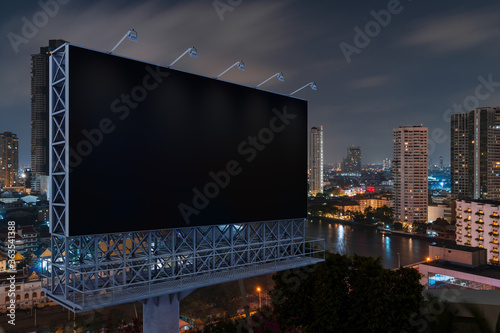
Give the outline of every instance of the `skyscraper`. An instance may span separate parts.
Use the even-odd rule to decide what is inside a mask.
[[[352,146],[352,147],[347,148],[347,155],[343,162],[343,164],[342,171],[348,173],[360,173],[361,171],[361,148],[356,146]]]
[[[33,172],[32,191],[40,191],[40,176],[49,174],[49,106],[49,57],[51,52],[66,42],[63,40],[49,40],[49,46],[41,47],[39,53],[31,55],[32,64],[31,71],[31,168]]]
[[[385,158],[383,161],[383,170],[385,171],[391,169],[392,165],[392,161],[388,158]]]
[[[401,126],[397,129],[393,129],[393,147],[394,155],[392,163],[394,183],[393,190],[393,195],[394,205],[393,209],[394,221],[403,223],[403,225],[410,225],[415,222],[427,222],[428,200],[428,129],[420,125],[409,125],[407,126]]]
[[[10,132],[0,133],[0,185],[3,187],[18,186],[18,140],[17,135]]]
[[[472,110],[468,112],[451,114],[451,187],[452,193],[456,198],[489,199],[500,200],[500,108],[496,107],[486,107]]]
[[[322,125],[319,127],[311,127],[310,138],[309,161],[309,175],[310,193],[315,196],[318,193],[323,193],[323,127]]]

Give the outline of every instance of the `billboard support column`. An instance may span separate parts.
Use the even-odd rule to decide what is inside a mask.
[[[142,301],[143,305],[143,333],[179,333],[179,304],[182,299],[191,293],[194,289],[186,291],[177,293],[168,294],[156,297],[149,298]]]

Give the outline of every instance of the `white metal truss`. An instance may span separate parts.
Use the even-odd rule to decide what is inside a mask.
[[[297,219],[159,230],[78,236],[69,236],[69,152],[68,67],[69,62],[68,43],[51,53],[49,69],[50,95],[50,176],[51,180],[50,203],[51,260],[44,265],[42,287],[48,297],[71,310],[77,312],[179,292],[224,282],[317,263],[324,260],[324,239],[305,239],[305,219]]]

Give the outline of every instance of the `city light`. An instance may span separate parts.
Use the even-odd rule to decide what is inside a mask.
[[[259,287],[257,287],[257,291],[259,295],[259,309],[261,309],[261,288]]]

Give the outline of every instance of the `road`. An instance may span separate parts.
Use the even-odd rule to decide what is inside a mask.
[[[68,324],[70,328],[73,322],[74,314],[66,309],[58,305],[48,306],[35,310],[34,308],[32,314],[30,309],[16,309],[15,327],[7,322],[11,319],[7,315],[7,313],[0,313],[0,333],[9,332],[15,333],[19,332],[50,332],[49,327],[56,325],[62,326],[64,324]],[[103,309],[102,308],[99,312],[106,314],[116,311],[123,313],[124,317],[129,320],[135,316],[135,312],[133,303],[128,303]],[[83,316],[85,320],[91,321],[94,317],[92,310],[88,312],[80,313],[79,316]],[[136,306],[139,318],[142,318],[142,304],[137,301]],[[36,313],[36,328],[35,325],[35,311]],[[69,328],[66,332],[73,332]]]

